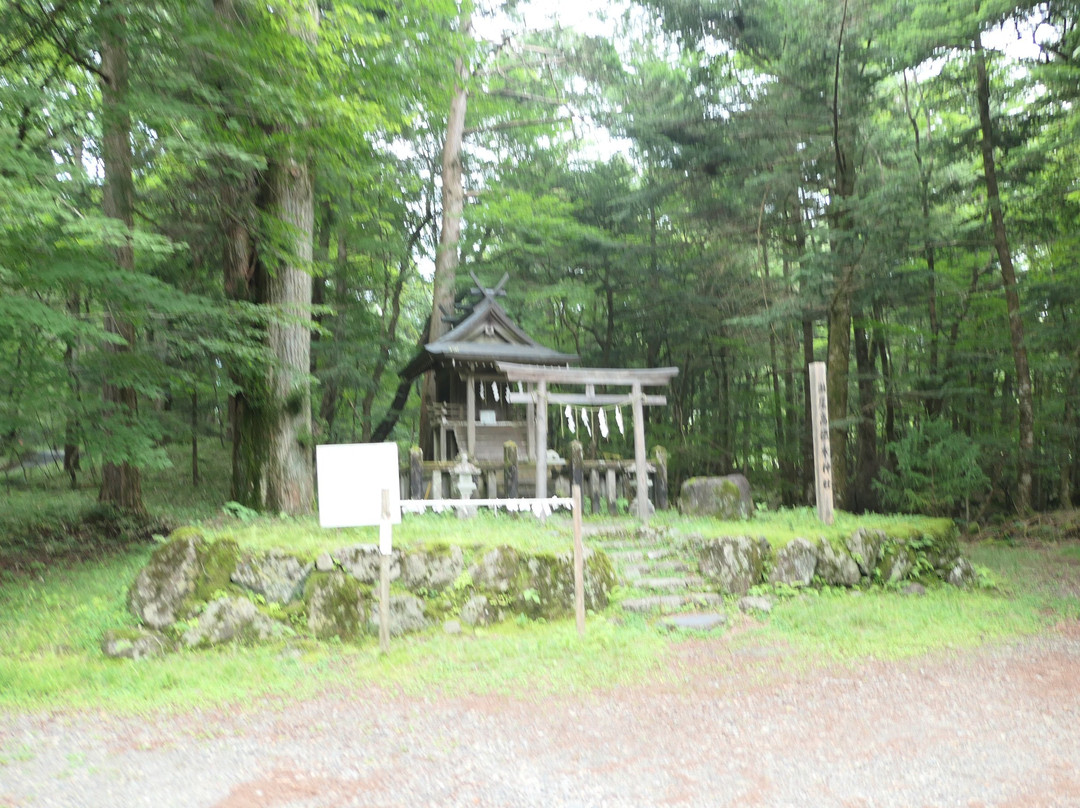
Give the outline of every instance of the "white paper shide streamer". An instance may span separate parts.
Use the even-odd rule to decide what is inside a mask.
[[[581,420],[590,438],[592,437],[591,414],[589,410],[583,408],[581,411]]]
[[[609,429],[605,410],[601,408],[598,412],[598,426],[602,437],[606,439],[609,434]]]
[[[576,431],[576,425],[574,416],[571,408],[568,404],[565,409],[565,415],[569,430],[573,435]]]
[[[617,407],[615,410],[615,416],[616,424],[621,435],[625,435],[624,425],[622,411],[621,407]]]

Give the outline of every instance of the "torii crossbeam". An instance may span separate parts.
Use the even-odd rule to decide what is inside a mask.
[[[497,366],[510,380],[528,383],[532,389],[525,393],[510,393],[507,400],[513,403],[534,403],[536,407],[536,497],[547,497],[547,404],[576,406],[628,404],[632,406],[635,454],[637,513],[642,521],[648,521],[648,481],[643,412],[643,406],[667,405],[666,396],[644,394],[643,387],[666,386],[679,371],[674,367],[645,369],[577,368],[530,365],[500,361]],[[549,391],[549,385],[584,385],[585,393],[558,393]],[[624,394],[597,394],[594,389],[599,386],[631,388]]]

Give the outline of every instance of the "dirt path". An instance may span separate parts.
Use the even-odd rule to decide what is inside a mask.
[[[1072,623],[1042,637],[1010,646],[902,663],[870,663],[857,668],[784,674],[769,648],[736,653],[726,637],[685,642],[665,686],[626,688],[581,699],[437,698],[388,701],[372,689],[333,693],[295,703],[265,703],[238,713],[201,713],[152,721],[83,714],[0,716],[0,806],[87,806],[175,808],[307,808],[329,806],[1080,806],[1080,627]]]

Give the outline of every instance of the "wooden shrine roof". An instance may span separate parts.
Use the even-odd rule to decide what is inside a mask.
[[[578,355],[563,353],[542,345],[534,340],[514,321],[495,299],[496,290],[482,289],[483,297],[473,307],[467,316],[440,338],[426,345],[399,374],[402,378],[411,379],[440,363],[493,364],[504,361],[532,365],[566,366],[579,361]]]

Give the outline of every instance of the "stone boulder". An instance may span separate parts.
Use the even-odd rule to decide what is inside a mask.
[[[399,636],[405,633],[421,631],[428,627],[429,623],[424,610],[424,601],[419,597],[408,594],[391,594],[389,606],[389,632],[391,636]],[[378,604],[374,603],[370,612],[368,622],[368,629],[373,634],[379,634],[380,609]]]
[[[914,552],[907,546],[891,541],[883,545],[876,569],[879,579],[883,583],[896,583],[907,578],[914,568]]]
[[[239,553],[236,543],[230,540],[208,543],[196,529],[182,528],[171,535],[169,540],[153,553],[147,565],[140,571],[128,592],[128,608],[146,625],[155,629],[162,629],[190,616],[194,609],[213,595],[229,589],[231,575],[236,566]]]
[[[407,588],[417,590],[424,589],[432,591],[440,591],[453,584],[464,570],[464,555],[461,547],[454,545],[438,545],[410,551],[403,555],[401,562],[402,571],[401,575],[402,581]]]
[[[949,572],[946,578],[947,583],[962,588],[970,588],[974,586],[978,583],[978,575],[973,565],[967,560],[963,558],[959,558],[953,567]]]
[[[743,536],[702,540],[696,547],[699,569],[702,576],[716,585],[721,592],[728,594],[744,594],[753,586],[762,581],[770,550],[767,540],[761,537],[755,539]]]
[[[555,555],[538,554],[529,558],[524,566],[528,573],[521,582],[522,587],[517,593],[514,606],[517,613],[523,613],[530,617],[556,618],[567,613],[572,613],[575,607],[574,561],[572,552]],[[616,582],[616,574],[606,555],[586,549],[584,554],[583,575],[584,601],[586,609],[600,610],[608,606],[609,594]]]
[[[868,577],[872,576],[886,539],[885,531],[858,528],[845,543],[848,552],[858,566],[861,575]]]
[[[378,544],[363,544],[340,549],[331,554],[333,561],[339,566],[359,581],[366,584],[373,584],[378,583],[380,576],[380,552]],[[396,549],[391,552],[389,576],[391,581],[396,580],[402,576],[402,552]]]
[[[487,597],[483,595],[474,595],[461,607],[460,614],[461,621],[470,626],[487,626],[496,621],[498,617],[497,611],[491,606]]]
[[[309,579],[305,591],[308,627],[318,638],[339,637],[345,640],[353,639],[365,632],[368,618],[367,593],[356,579],[340,571],[326,573],[313,573]]]
[[[727,521],[751,519],[754,513],[754,507],[749,483],[745,476],[737,474],[720,477],[699,477],[691,478],[683,482],[680,493],[679,506],[680,512],[686,515],[713,516]]]
[[[146,625],[156,629],[162,629],[175,623],[182,615],[186,601],[193,594],[200,569],[198,561],[198,545],[205,542],[199,534],[193,534],[172,539],[154,551],[147,565],[139,572],[128,593],[128,604],[131,611]]]
[[[158,632],[137,628],[133,629],[113,629],[106,632],[101,643],[101,648],[104,655],[111,658],[123,658],[136,660],[161,656],[171,649],[171,644],[166,637]]]
[[[284,637],[293,633],[290,629],[260,612],[252,602],[244,598],[227,596],[208,603],[195,624],[183,633],[181,640],[186,647],[207,647],[230,643],[251,644]]]
[[[826,585],[835,586],[853,586],[859,583],[862,574],[859,566],[852,556],[843,549],[836,548],[826,539],[820,539],[817,548],[817,563],[815,573]]]
[[[774,584],[781,583],[793,586],[808,586],[812,581],[817,567],[818,559],[817,553],[809,541],[804,538],[799,537],[794,539],[777,553],[776,561],[769,577],[769,582]]]
[[[273,550],[256,555],[246,555],[241,558],[231,576],[231,581],[247,589],[263,596],[267,601],[285,604],[302,597],[305,582],[313,569],[313,563],[302,563],[299,559],[280,550]]]
[[[520,558],[518,552],[510,547],[503,546],[494,548],[485,553],[478,562],[470,566],[469,573],[476,588],[500,593],[504,593],[515,589],[520,570]]]
[[[950,530],[940,535],[922,537],[921,542],[926,545],[923,551],[927,561],[931,564],[939,577],[946,579],[961,559],[961,554],[958,537],[960,531],[953,525]]]

